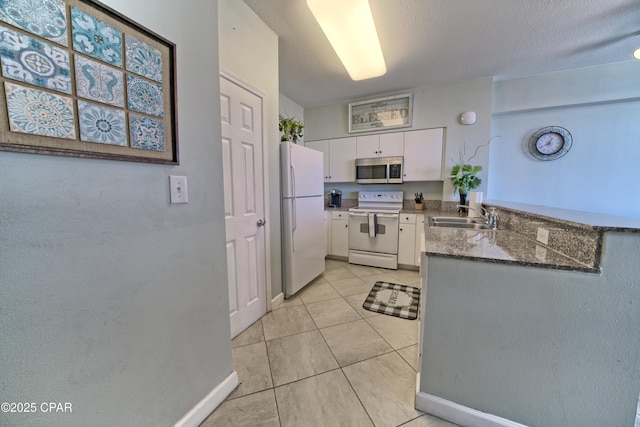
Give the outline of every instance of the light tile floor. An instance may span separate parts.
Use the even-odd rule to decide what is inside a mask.
[[[417,411],[414,407],[418,353],[417,349],[419,322],[370,312],[362,308],[362,304],[375,282],[380,280],[420,287],[419,275],[416,271],[389,270],[353,265],[341,261],[327,260],[324,274],[292,298],[288,299],[233,340],[233,365],[239,377],[239,387],[202,423],[201,427],[226,426],[296,426],[366,426],[453,427],[451,423]]]

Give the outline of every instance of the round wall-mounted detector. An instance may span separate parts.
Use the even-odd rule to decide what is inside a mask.
[[[471,125],[475,123],[476,121],[476,113],[474,112],[462,112],[459,119],[461,124],[467,125]]]

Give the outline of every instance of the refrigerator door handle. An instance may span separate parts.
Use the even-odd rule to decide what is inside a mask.
[[[291,175],[292,191],[292,197],[295,198],[297,194],[296,193],[296,178],[295,167],[292,162],[290,167],[291,171]]]

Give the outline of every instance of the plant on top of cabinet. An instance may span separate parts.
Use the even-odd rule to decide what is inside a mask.
[[[293,118],[288,118],[281,115],[279,117],[279,129],[281,133],[281,142],[290,141],[296,143],[303,135],[303,130],[304,126],[303,122],[296,120]]]

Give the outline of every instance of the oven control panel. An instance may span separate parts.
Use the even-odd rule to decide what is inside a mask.
[[[401,209],[403,204],[403,191],[361,191],[358,195],[358,208],[363,209],[375,209],[376,207],[390,209]]]
[[[393,202],[402,201],[403,197],[403,191],[378,191],[380,192],[372,191],[363,191],[359,192],[358,199],[360,201],[366,201],[389,202]]]

